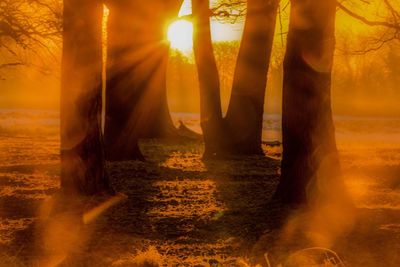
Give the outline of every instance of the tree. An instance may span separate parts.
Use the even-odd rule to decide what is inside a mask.
[[[371,40],[364,49],[355,52],[359,54],[365,54],[365,53],[378,50],[384,46],[384,45],[393,41],[400,41],[400,5],[398,1],[390,0],[385,0],[381,1],[359,1],[354,3],[354,1],[349,1],[352,5],[351,9],[344,4],[337,1],[338,8],[346,14],[368,26],[384,28],[386,30],[376,36],[372,36]],[[357,9],[364,10],[369,10],[373,12],[373,14],[365,15],[360,15]]]
[[[46,73],[50,72],[49,63],[49,55],[54,56],[48,47],[60,44],[61,22],[61,6],[59,0],[2,0],[0,3],[0,73],[12,67],[31,65],[33,61],[46,57],[46,62],[39,70]],[[36,56],[35,60],[32,59]]]
[[[346,13],[370,26],[376,26],[385,27],[392,30],[392,36],[381,40],[379,47],[384,43],[398,38],[399,13],[389,0],[384,0],[385,6],[389,14],[388,21],[374,21],[363,17],[335,1],[327,1],[327,3],[319,3],[311,1],[292,1],[293,7],[285,61],[283,112],[283,129],[284,149],[282,165],[282,179],[277,191],[276,196],[289,203],[304,203],[312,190],[310,184],[318,179],[322,171],[326,174],[325,180],[336,180],[332,183],[341,188],[340,175],[330,101],[331,66],[333,61],[334,41],[334,23],[336,8],[336,4]],[[254,135],[261,132],[263,98],[265,85],[254,86],[260,89],[254,91],[252,96],[240,89],[251,82],[257,83],[263,79],[249,78],[261,72],[263,66],[268,68],[268,61],[259,64],[255,63],[257,54],[253,54],[253,61],[249,60],[251,56],[247,55],[247,68],[241,66],[246,60],[242,58],[246,33],[252,32],[245,28],[234,78],[233,90],[231,100],[226,118],[228,130],[241,129],[240,131],[233,132],[228,136],[233,136],[233,147],[243,153],[249,153],[260,152],[261,136]],[[232,114],[236,114],[236,118],[232,119],[233,123],[228,122]],[[246,140],[245,135],[252,136],[241,144],[237,140]],[[235,103],[248,102],[243,104],[234,109]],[[260,48],[246,51],[267,51]],[[240,94],[239,100],[234,100],[235,94]],[[249,14],[251,1],[247,1]],[[251,123],[252,118],[256,119],[258,123]],[[246,18],[246,23],[251,20],[249,15]],[[257,45],[254,41],[250,45]],[[236,122],[236,127],[231,127]],[[260,30],[262,27],[254,27]]]
[[[320,1],[316,0],[305,1],[297,0],[292,0],[290,20],[286,52],[284,60],[283,100],[282,121],[283,155],[281,166],[281,176],[275,197],[288,204],[304,204],[309,203],[315,198],[328,197],[329,191],[338,192],[334,186],[340,187],[340,169],[332,116],[330,91],[331,87],[331,73],[333,61],[333,55],[335,44],[335,22],[336,4],[335,0]]]
[[[112,192],[105,169],[101,123],[102,56],[101,30],[103,11],[103,6],[101,2],[96,0],[81,1],[77,0],[65,0],[63,14],[63,42],[60,121],[61,121],[61,189],[68,194],[79,194],[90,195],[105,192]]]
[[[232,147],[237,153],[244,154],[264,154],[261,147],[262,137],[262,129],[264,109],[264,102],[268,70],[271,53],[276,21],[277,9],[279,1],[275,0],[248,0],[245,24],[234,76],[231,97],[226,117],[226,121],[229,133],[232,138]]]
[[[193,12],[196,17],[196,29],[194,43],[196,62],[198,69],[201,94],[201,108],[202,126],[205,144],[205,156],[224,154],[263,154],[261,144],[265,89],[269,63],[271,52],[277,12],[278,1],[248,0],[247,5],[247,12],[245,26],[235,69],[231,99],[226,117],[222,120],[220,98],[219,78],[213,52],[210,33],[209,16],[219,12],[208,8],[208,1],[193,1]]]
[[[172,121],[168,108],[166,92],[166,72],[168,57],[169,45],[165,38],[165,27],[170,20],[177,16],[182,0],[163,1],[159,0],[150,2],[133,1],[106,1],[110,11],[108,26],[108,47],[106,97],[106,112],[105,135],[107,157],[112,160],[143,159],[138,144],[138,138],[161,137],[177,137],[178,133]]]
[[[219,152],[226,144],[224,141],[224,122],[222,116],[220,93],[220,85],[218,71],[213,49],[210,26],[210,12],[208,0],[192,0],[192,12],[194,16],[194,25],[193,46],[198,73],[200,93],[200,107],[201,125],[205,147],[204,157],[208,157]]]

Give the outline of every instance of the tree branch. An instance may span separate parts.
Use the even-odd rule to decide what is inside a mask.
[[[398,24],[391,23],[384,21],[380,21],[370,20],[352,11],[337,1],[337,6],[343,11],[347,14],[356,19],[362,22],[367,25],[372,26],[378,26],[390,28],[397,30],[395,31],[400,31],[400,25]]]

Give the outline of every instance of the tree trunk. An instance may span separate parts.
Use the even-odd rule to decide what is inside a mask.
[[[340,169],[335,139],[334,127],[332,117],[330,92],[331,86],[331,74],[335,41],[335,15],[336,7],[335,0],[314,0],[308,1],[292,0],[290,21],[286,52],[284,62],[283,101],[282,126],[283,144],[283,157],[281,165],[281,177],[275,197],[288,204],[306,204],[317,200],[317,198],[326,197],[332,192],[336,192],[336,186],[340,186]]]
[[[103,7],[100,1],[92,0],[83,1],[75,0],[65,0],[63,18],[63,43],[60,115],[61,131],[61,187],[67,194],[81,194],[90,195],[102,192],[112,192],[105,170],[101,127],[101,112],[102,60],[101,27],[103,12]]]
[[[229,133],[232,139],[232,147],[238,154],[263,154],[261,145],[262,141],[262,130],[264,107],[264,102],[268,70],[276,22],[277,9],[279,1],[275,0],[247,0],[247,11],[245,24],[234,76],[231,97],[226,117],[226,121]]]
[[[171,0],[167,2],[158,0],[150,3],[141,1],[109,1],[107,5],[110,10],[108,25],[108,47],[107,70],[106,99],[106,114],[105,135],[107,151],[107,157],[114,160],[139,159],[143,158],[138,146],[138,138],[144,138],[170,137],[178,133],[173,123],[168,108],[166,89],[166,74],[169,46],[165,39],[165,28],[169,19],[177,16],[182,0]]]
[[[223,149],[222,144],[224,139],[223,134],[223,124],[220,95],[220,87],[218,71],[213,51],[210,27],[210,12],[208,0],[192,0],[192,12],[195,18],[194,23],[193,47],[198,74],[200,93],[200,107],[201,125],[205,147],[204,158],[218,155]]]

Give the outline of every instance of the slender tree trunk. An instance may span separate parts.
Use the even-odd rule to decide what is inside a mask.
[[[105,135],[107,151],[107,157],[114,160],[133,159],[143,159],[137,143],[139,138],[171,137],[178,134],[172,120],[168,108],[166,89],[166,74],[169,46],[165,39],[165,27],[169,20],[177,15],[182,1],[178,0],[170,0],[169,2],[161,1],[153,1],[149,3],[144,1],[109,1],[108,6],[110,10],[108,29],[108,48],[106,98],[106,114]]]
[[[335,186],[340,184],[340,169],[335,139],[332,116],[330,91],[331,87],[331,74],[335,41],[335,15],[336,7],[335,0],[314,0],[308,1],[292,0],[290,21],[286,52],[284,64],[283,99],[282,128],[283,140],[283,157],[281,165],[281,179],[275,197],[288,204],[305,204],[314,201],[318,198],[327,196],[331,192],[335,192]]]
[[[205,144],[205,150],[204,157],[216,156],[223,150],[223,124],[220,95],[220,87],[218,71],[213,51],[210,27],[210,12],[208,0],[192,0],[192,12],[194,16],[194,27],[193,46],[198,74],[200,93],[200,105],[201,127],[203,132],[203,136]]]
[[[264,102],[268,70],[275,28],[278,3],[278,0],[247,0],[247,12],[245,24],[234,76],[231,98],[226,116],[226,120],[229,133],[232,139],[232,146],[235,151],[240,154],[263,154],[261,145],[262,139],[262,130],[264,107]]]
[[[84,194],[89,195],[101,192],[111,192],[108,178],[105,172],[103,146],[101,128],[101,86],[102,60],[101,27],[103,12],[103,7],[100,1],[92,0],[83,1],[75,0],[64,0],[62,73],[60,118],[61,122],[61,187],[68,194]]]

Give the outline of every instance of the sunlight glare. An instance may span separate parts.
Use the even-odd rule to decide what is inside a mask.
[[[172,23],[168,28],[167,36],[172,48],[179,50],[183,52],[187,52],[192,49],[192,41],[193,27],[192,23],[186,20],[177,20]]]

